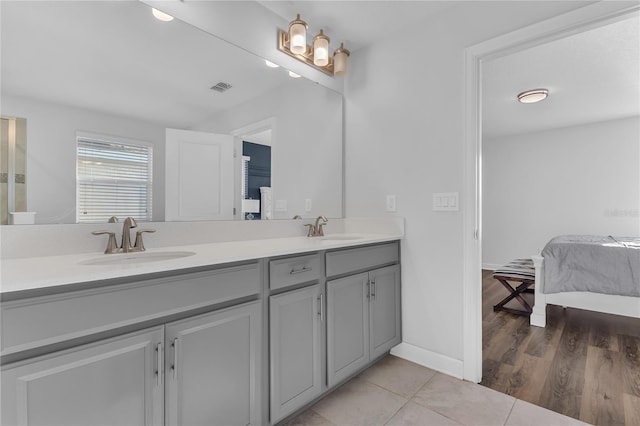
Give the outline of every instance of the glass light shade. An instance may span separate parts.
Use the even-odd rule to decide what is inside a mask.
[[[314,37],[313,46],[313,52],[314,54],[313,59],[314,65],[319,66],[324,66],[328,65],[329,61],[329,38],[323,34],[323,30],[320,30],[320,33]]]
[[[297,54],[304,54],[306,51],[306,34],[307,24],[300,19],[300,15],[298,14],[296,19],[290,23],[289,30],[289,41],[290,43],[289,48],[292,53]]]
[[[350,52],[346,49],[344,47],[342,43],[340,47],[334,53],[333,61],[334,67],[334,75],[339,76],[346,76],[347,72],[348,59]]]
[[[152,8],[152,13],[155,18],[161,21],[166,22],[173,21],[174,17],[161,11],[154,8]]]
[[[534,103],[539,102],[547,98],[548,94],[548,89],[535,89],[520,93],[517,97],[520,103]]]
[[[268,67],[273,68],[277,68],[280,66],[268,60],[265,60],[265,63]]]
[[[298,74],[291,71],[288,72],[288,73],[290,77],[295,78],[299,78],[302,77]]]

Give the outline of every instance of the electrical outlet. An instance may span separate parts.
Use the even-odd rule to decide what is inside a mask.
[[[395,212],[396,210],[396,196],[394,195],[387,195],[386,198],[386,211],[391,212]]]
[[[283,212],[287,211],[287,200],[276,200],[275,205],[275,211]]]
[[[305,200],[305,212],[311,212],[312,210],[312,200],[308,198],[306,199]]]

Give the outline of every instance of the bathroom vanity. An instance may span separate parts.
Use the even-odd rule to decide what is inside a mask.
[[[181,425],[186,424],[275,424],[287,418],[360,371],[400,342],[400,260],[398,236],[365,235],[317,239],[303,237],[208,244],[152,251],[156,253],[193,253],[169,260],[96,263],[103,257],[83,255],[52,256],[58,259],[33,258],[4,261],[2,304],[2,424],[92,424],[98,419],[101,424]],[[28,275],[5,285],[14,268],[22,269]],[[55,264],[57,269],[42,270]]]

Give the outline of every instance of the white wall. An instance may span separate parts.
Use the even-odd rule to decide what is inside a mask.
[[[27,118],[27,178],[28,182],[27,209],[36,212],[36,223],[75,223],[76,211],[76,132],[79,131],[146,141],[154,144],[153,220],[164,220],[164,149],[165,131],[164,127],[135,120],[66,106],[10,96],[2,96],[2,111],[4,115]]]
[[[247,103],[228,110],[193,129],[221,133],[231,133],[236,130],[273,117],[275,126],[272,136],[272,188],[274,207],[274,219],[291,218],[297,214],[306,217],[315,217],[321,214],[330,217],[342,217],[342,211],[342,95],[303,79],[298,79],[295,84],[287,84]],[[275,211],[275,200],[285,200],[287,204],[287,211]],[[312,200],[312,209],[309,213],[305,211],[305,202],[307,198]]]
[[[461,205],[461,212],[432,212],[432,196],[433,192],[460,192],[460,200],[464,200],[463,186],[465,109],[465,75],[464,48],[581,6],[583,2],[462,2],[455,7],[412,29],[352,54],[349,75],[345,84],[346,196],[346,216],[385,215],[385,194],[397,194],[397,214],[406,217],[406,236],[402,244],[402,269],[403,341],[412,348],[413,358],[434,365],[455,375],[462,376],[463,340],[463,209],[473,207]]]
[[[502,137],[483,141],[483,264],[487,267],[496,267],[518,257],[526,257],[538,253],[552,237],[563,234],[580,234],[630,236],[640,236],[640,118],[623,119],[533,133]]]

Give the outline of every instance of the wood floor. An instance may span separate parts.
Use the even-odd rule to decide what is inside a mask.
[[[508,294],[505,288],[491,277],[491,271],[483,271],[483,385],[512,396],[595,425],[617,426],[640,426],[640,319],[617,316],[548,305],[546,328],[529,326],[528,317],[493,311],[492,306]]]

